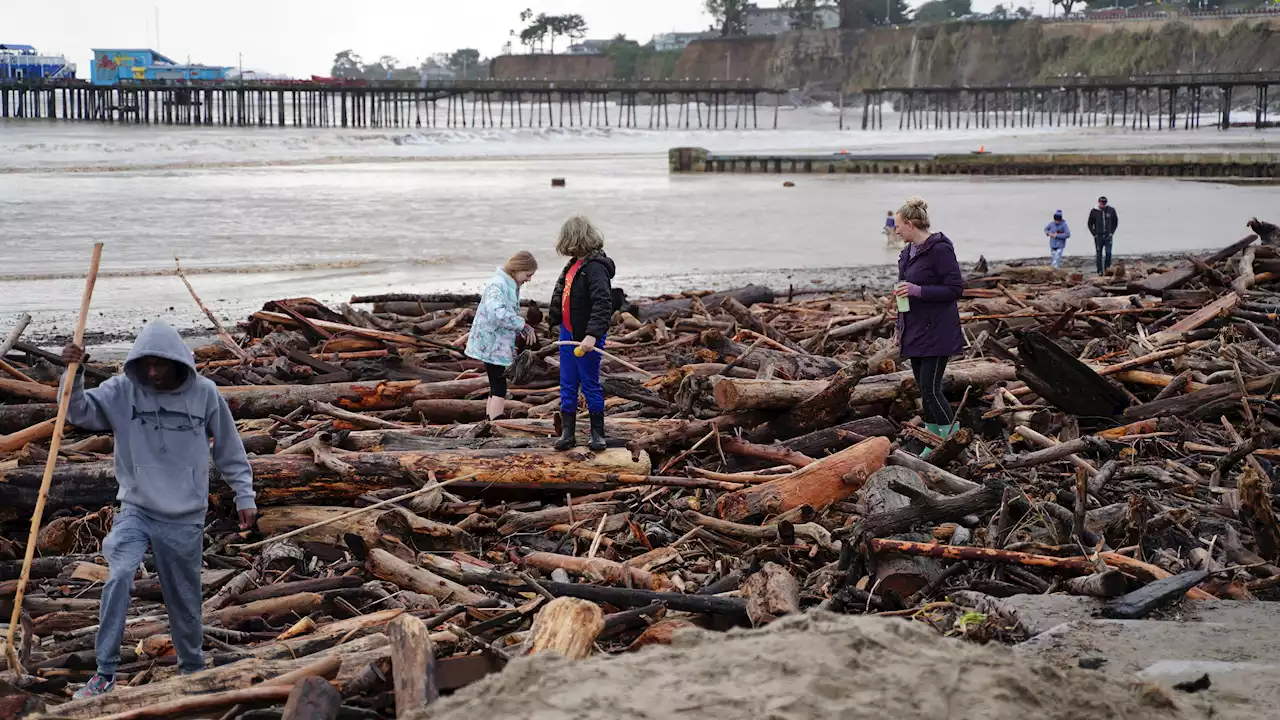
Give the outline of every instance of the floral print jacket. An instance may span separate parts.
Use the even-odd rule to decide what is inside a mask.
[[[493,277],[486,285],[472,325],[465,351],[467,356],[490,364],[508,367],[513,364],[516,337],[526,324],[519,312],[519,289],[514,279],[499,267]]]

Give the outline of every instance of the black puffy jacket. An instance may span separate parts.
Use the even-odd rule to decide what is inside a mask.
[[[570,296],[570,324],[572,328],[572,336],[575,341],[582,341],[585,336],[590,335],[598,339],[604,337],[609,328],[613,312],[613,303],[611,282],[616,270],[614,262],[601,251],[585,259],[574,280]],[[550,327],[554,328],[562,323],[562,302],[567,272],[577,259],[571,259],[562,270],[552,295],[548,318]]]

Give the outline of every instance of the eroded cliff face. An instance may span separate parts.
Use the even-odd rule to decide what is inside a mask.
[[[888,28],[860,31],[813,31],[789,33],[777,37],[700,41],[686,49],[673,73],[676,78],[724,79],[729,78],[757,80],[772,87],[851,92],[874,86],[981,85],[1023,84],[1046,80],[1062,74],[1107,75],[1166,72],[1240,72],[1280,69],[1280,19],[1214,19],[1185,22],[1161,20],[1085,23],[1045,23],[1037,21],[989,23],[950,23],[937,26]]]

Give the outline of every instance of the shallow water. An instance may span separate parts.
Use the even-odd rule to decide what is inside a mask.
[[[582,211],[600,225],[619,268],[617,282],[636,295],[731,283],[763,273],[786,279],[788,272],[887,263],[897,256],[880,235],[884,214],[911,194],[926,197],[937,228],[952,236],[962,260],[1047,255],[1042,229],[1055,209],[1063,209],[1077,236],[1068,242],[1068,255],[1093,254],[1084,219],[1099,194],[1108,195],[1121,216],[1116,253],[1167,252],[1227,244],[1245,234],[1244,221],[1274,206],[1276,188],[1151,179],[899,178],[812,175],[792,177],[797,187],[784,189],[778,175],[671,176],[665,153],[672,146],[695,145],[719,151],[903,152],[1077,150],[1275,149],[1277,133],[1264,131],[1141,132],[1073,129],[839,132],[833,110],[818,108],[781,112],[780,130],[730,131],[556,129],[399,131],[163,129],[38,122],[0,122],[0,326],[20,311],[32,312],[37,335],[67,329],[75,316],[92,242],[106,242],[91,328],[128,333],[147,317],[166,316],[182,327],[205,323],[171,268],[178,256],[196,288],[217,314],[234,323],[269,298],[309,295],[330,303],[368,292],[476,289],[513,250],[530,249],[544,264],[527,293],[547,295],[560,264],[553,252],[555,233],[567,215]],[[567,188],[551,189],[551,177],[565,177]]]

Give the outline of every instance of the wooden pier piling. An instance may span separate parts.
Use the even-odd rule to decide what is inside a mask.
[[[758,129],[757,97],[763,93],[777,96],[778,91],[748,82],[571,82],[486,80],[413,86],[399,84],[290,82],[161,84],[145,83],[102,87],[75,80],[33,80],[0,83],[0,118],[81,121],[142,125],[326,128],[542,128],[615,127],[655,129],[684,128],[717,129]],[[674,101],[679,107],[673,124],[669,107]],[[648,106],[648,121],[641,120],[641,106]],[[618,107],[617,118],[610,117],[610,105]],[[493,111],[495,99],[499,107],[496,118]]]

